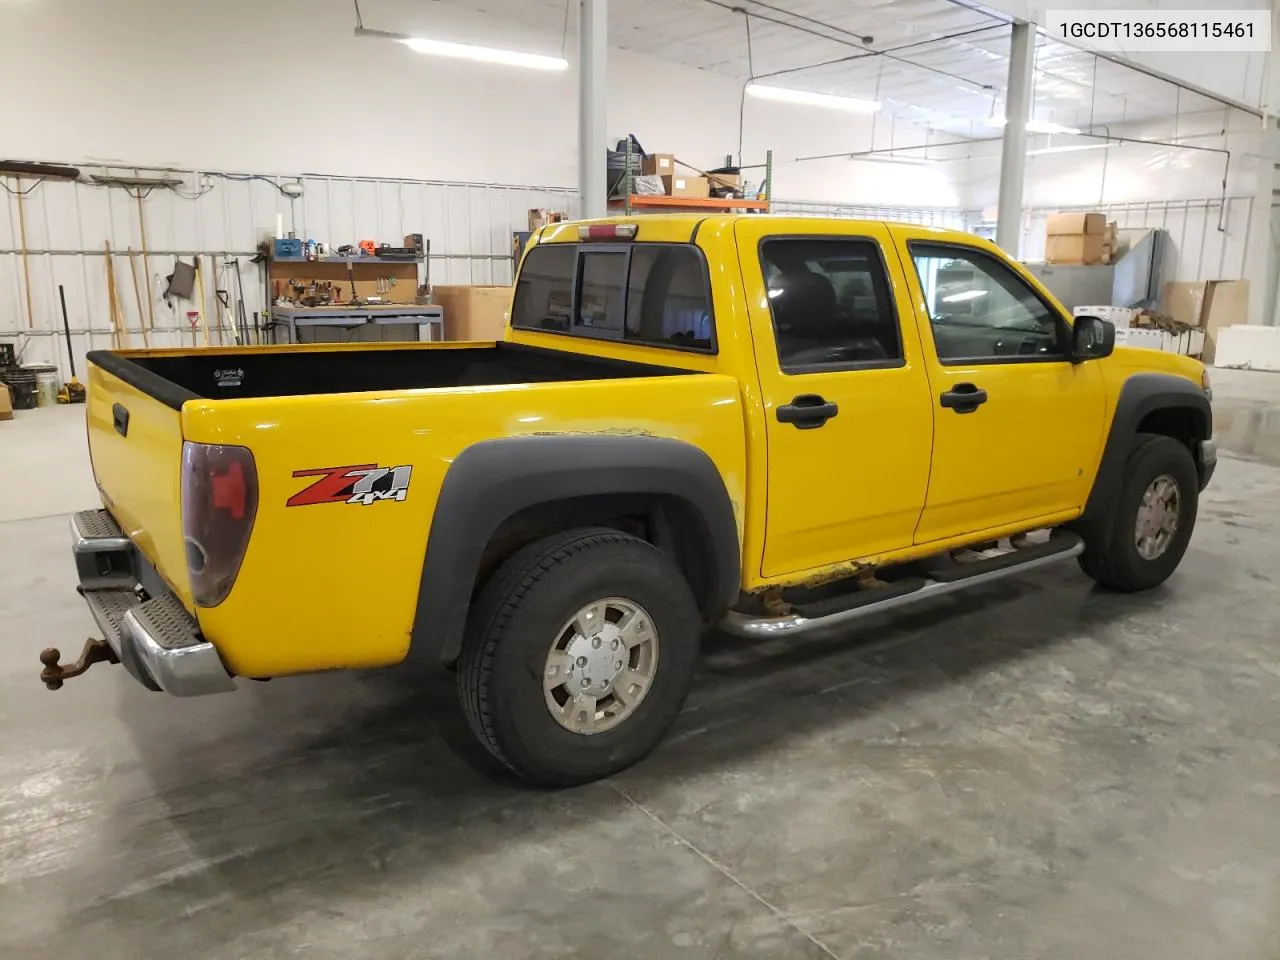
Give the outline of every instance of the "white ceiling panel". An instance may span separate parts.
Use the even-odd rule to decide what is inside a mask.
[[[886,115],[962,137],[992,135],[985,119],[1002,112],[1008,65],[1010,27],[1007,21],[974,5],[950,0],[644,0],[614,0],[609,5],[609,43],[623,49],[744,81],[753,76],[775,85],[882,100]],[[1038,119],[1080,128],[1159,118],[1222,107],[1219,102],[1040,35],[1037,44],[1033,115]],[[484,13],[549,34],[560,34],[566,20],[566,0],[423,0]],[[746,19],[750,21],[750,57],[748,51]]]

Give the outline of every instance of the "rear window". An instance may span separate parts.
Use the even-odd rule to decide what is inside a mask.
[[[625,246],[550,244],[532,247],[525,259],[516,285],[511,324],[516,328],[706,352],[715,351],[714,323],[710,303],[708,273],[700,250],[689,244],[636,244]]]

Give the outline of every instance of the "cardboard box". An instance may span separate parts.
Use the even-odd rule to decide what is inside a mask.
[[[1073,312],[1074,316],[1091,316],[1111,322],[1118,331],[1127,329],[1134,325],[1142,311],[1138,309],[1109,306],[1080,306],[1075,308]]]
[[[1071,235],[1049,235],[1046,240],[1045,261],[1050,264],[1069,265],[1088,265],[1101,263],[1104,249],[1103,236],[1099,234],[1073,234]]]
[[[1101,242],[1105,238],[1107,223],[1105,215],[1100,213],[1058,213],[1050,216],[1046,228],[1046,236],[1081,235],[1097,235]]]
[[[12,420],[14,418],[11,395],[7,384],[0,383],[0,421]]]
[[[1209,284],[1205,282],[1172,282],[1166,284],[1161,293],[1160,312],[1183,324],[1193,327],[1199,327],[1203,325],[1205,305]]]
[[[709,198],[709,184],[706,177],[678,176],[663,176],[664,187],[668,195],[692,198]]]
[[[676,162],[673,154],[650,154],[643,157],[641,164],[641,173],[649,175],[659,175],[663,176],[674,175],[676,171]]]
[[[1250,291],[1248,280],[1231,280],[1212,282],[1207,290],[1203,312],[1203,330],[1205,338],[1202,359],[1207,363],[1213,363],[1216,359],[1218,340],[1221,330],[1233,325],[1242,325],[1248,322]]]
[[[733,191],[736,194],[740,194],[742,189],[742,179],[740,174],[714,173],[708,173],[707,177],[710,189],[725,189]]]
[[[508,286],[489,286],[445,285],[432,287],[432,301],[444,308],[445,339],[455,341],[484,341],[503,340],[505,333],[507,316],[511,303],[513,288]]]
[[[1147,328],[1130,328],[1116,331],[1116,344],[1124,346],[1158,350],[1195,357],[1201,355],[1205,344],[1205,337],[1202,330],[1190,330],[1180,334],[1173,334],[1162,330]]]
[[[1116,344],[1122,346],[1160,350],[1164,350],[1171,344],[1171,335],[1163,331],[1144,328],[1131,328],[1116,331]]]
[[[530,232],[535,231],[546,225],[563,221],[566,217],[565,213],[545,208],[529,208],[528,213],[528,227]]]

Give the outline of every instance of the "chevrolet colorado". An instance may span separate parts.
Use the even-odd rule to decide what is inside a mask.
[[[548,225],[534,237],[521,263],[503,342],[93,352],[90,356],[87,416],[92,465],[103,506],[72,518],[73,549],[82,593],[103,635],[72,665],[46,649],[42,679],[53,689],[98,661],[119,661],[143,686],[181,696],[235,690],[236,679],[385,666],[421,656],[455,671],[462,706],[478,739],[513,771],[545,785],[587,782],[634,764],[660,741],[687,697],[702,633],[715,627],[747,638],[797,636],[1072,557],[1098,583],[1130,592],[1160,585],[1180,563],[1216,460],[1207,375],[1197,360],[1116,346],[1113,327],[1096,317],[1072,318],[1028,272],[990,243],[960,233],[880,222],[736,216],[656,216]]]

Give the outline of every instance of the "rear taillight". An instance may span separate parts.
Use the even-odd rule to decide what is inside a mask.
[[[256,466],[251,452],[245,447],[184,442],[181,489],[183,534],[191,590],[195,604],[205,607],[215,606],[224,600],[233,586],[246,550],[256,511],[258,498]]]

